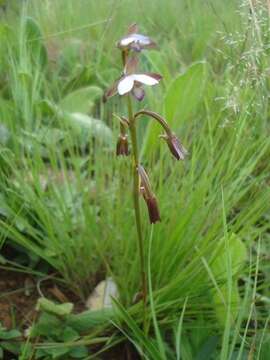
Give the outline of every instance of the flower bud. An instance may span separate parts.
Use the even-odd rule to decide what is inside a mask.
[[[147,206],[148,210],[149,217],[150,223],[157,223],[155,222],[161,221],[159,210],[156,198],[153,192],[152,193],[150,182],[147,174],[143,167],[140,164],[138,167],[138,171],[140,178],[141,183],[140,186],[141,194],[142,194]]]
[[[116,149],[116,155],[119,156],[128,156],[129,154],[128,144],[127,135],[125,134],[120,134],[118,138]]]
[[[143,190],[142,193],[148,209],[149,219],[150,223],[154,223],[159,222],[161,221],[157,200],[154,194],[153,193],[151,197],[147,197],[145,196]]]
[[[162,138],[166,141],[171,152],[174,157],[178,160],[184,160],[184,159],[188,152],[187,151],[181,143],[179,139],[177,138],[175,134],[171,133],[172,134],[161,135],[161,139]]]

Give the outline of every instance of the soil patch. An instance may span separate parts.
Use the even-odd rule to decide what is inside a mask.
[[[14,271],[9,271],[0,269],[0,323],[9,330],[16,328],[22,330],[28,329],[36,318],[37,314],[35,308],[38,300],[42,295],[52,300],[60,303],[71,302],[74,304],[74,313],[79,313],[87,309],[80,298],[63,286],[58,284],[49,276],[40,281],[35,277],[31,275]],[[109,351],[99,356],[98,359],[111,360],[135,360],[140,359],[134,347],[129,343],[121,343]],[[5,352],[5,359],[14,359],[14,355]]]
[[[78,313],[86,309],[81,300],[65,287],[55,283],[49,276],[39,281],[31,275],[14,271],[0,270],[0,321],[2,325],[9,329],[16,327],[22,329],[28,328],[32,323],[35,318],[36,314],[35,308],[37,301],[42,295],[54,301],[57,301],[61,303],[68,302],[72,302],[74,305],[74,312]]]

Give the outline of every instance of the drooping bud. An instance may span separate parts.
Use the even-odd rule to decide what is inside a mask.
[[[175,134],[171,133],[170,134],[166,134],[159,136],[162,138],[166,141],[171,152],[174,157],[178,160],[184,160],[185,156],[189,153],[187,151],[181,143],[180,141]]]
[[[148,208],[149,219],[150,223],[154,223],[159,222],[161,221],[157,200],[154,194],[153,193],[151,197],[146,197],[144,192],[142,191],[143,196]]]
[[[155,223],[161,221],[159,210],[156,198],[153,192],[152,193],[150,182],[147,174],[144,168],[140,165],[138,167],[138,171],[140,178],[141,183],[140,186],[141,194],[142,194],[147,206],[148,210],[149,217],[150,223]]]
[[[119,156],[127,156],[129,155],[129,151],[128,144],[127,135],[125,134],[120,134],[118,138],[116,149],[116,155]]]

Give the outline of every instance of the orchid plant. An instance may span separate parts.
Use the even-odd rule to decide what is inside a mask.
[[[144,259],[145,256],[144,251],[140,204],[140,197],[142,197],[146,203],[151,224],[161,221],[160,214],[156,197],[152,190],[149,178],[144,168],[139,161],[139,154],[137,140],[137,123],[140,116],[147,116],[159,123],[165,132],[160,137],[165,140],[173,156],[178,160],[182,160],[186,157],[187,152],[177,137],[172,131],[164,118],[155,112],[144,109],[134,113],[133,108],[132,98],[138,101],[142,101],[145,95],[144,86],[153,86],[158,84],[163,79],[161,75],[154,73],[146,73],[138,71],[139,59],[139,55],[144,49],[156,48],[156,43],[147,36],[138,33],[138,28],[136,24],[132,24],[129,28],[127,34],[117,42],[117,47],[122,51],[123,73],[105,93],[105,100],[117,94],[126,98],[127,102],[128,118],[121,116],[117,116],[120,121],[120,133],[117,144],[116,154],[125,156],[129,155],[128,138],[127,130],[129,130],[131,141],[131,149],[133,172],[133,190],[134,206],[140,262],[142,290],[142,296],[144,307],[144,316],[147,303],[147,282]]]

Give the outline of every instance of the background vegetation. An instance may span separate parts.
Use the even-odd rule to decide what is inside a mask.
[[[99,280],[112,276],[119,289],[120,296],[113,310],[87,311],[78,315],[71,314],[71,309],[48,308],[42,303],[43,313],[19,348],[20,359],[36,359],[100,358],[98,354],[127,338],[146,359],[267,359],[270,348],[269,325],[269,173],[270,169],[269,110],[269,9],[265,1],[205,1],[75,0],[2,2],[0,33],[0,212],[2,255],[2,267],[30,273],[39,280],[54,272],[56,282],[63,284],[84,302]],[[142,54],[142,68],[159,72],[165,76],[159,89],[149,89],[142,107],[154,109],[165,116],[190,152],[185,163],[176,163],[158,138],[158,129],[146,120],[141,122],[139,139],[145,167],[152,170],[150,176],[160,204],[162,222],[150,228],[145,215],[144,231],[150,291],[149,310],[149,333],[146,337],[141,330],[141,303],[133,303],[140,282],[131,194],[131,174],[127,159],[114,157],[119,126],[112,113],[126,114],[122,98],[116,98],[105,104],[101,101],[103,92],[121,72],[120,55],[114,44],[132,22],[138,22],[142,33],[150,34],[159,44],[159,50]],[[4,329],[0,339],[13,338]]]

